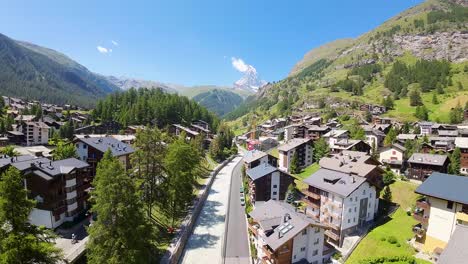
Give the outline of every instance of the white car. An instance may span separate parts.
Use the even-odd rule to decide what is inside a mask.
[[[244,197],[241,197],[240,199],[242,207],[243,206],[245,205],[245,201]]]

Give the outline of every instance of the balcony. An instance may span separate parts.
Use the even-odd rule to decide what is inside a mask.
[[[319,203],[315,203],[311,201],[306,197],[301,200],[309,206],[316,209],[320,209],[320,205]]]
[[[274,259],[274,252],[269,249],[265,244],[262,248],[264,253],[265,253],[266,257],[271,260],[272,259]]]
[[[307,189],[303,189],[303,190],[300,191],[307,196],[317,200],[320,200],[321,197],[319,196],[321,195],[313,192],[311,192]]]
[[[340,240],[340,236],[332,231],[330,230],[326,230],[324,234],[330,238],[335,241],[339,241]]]
[[[468,222],[468,214],[465,212],[457,212],[456,215],[456,219],[464,222]]]
[[[258,228],[259,228],[258,224],[253,223],[255,224],[253,224],[249,223],[248,226],[248,228],[254,235],[255,236],[257,237],[258,235]]]
[[[425,199],[427,198],[421,198],[416,201],[416,206],[419,208],[426,210],[430,209],[430,203]]]
[[[426,216],[424,215],[424,211],[422,210],[420,210],[413,213],[413,218],[417,221],[423,224],[427,224],[428,222],[428,216]]]
[[[271,259],[266,256],[265,255],[262,259],[262,263],[269,264],[273,264],[275,263],[274,260]]]

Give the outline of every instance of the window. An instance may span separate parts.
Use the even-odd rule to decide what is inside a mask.
[[[363,193],[364,196],[366,194],[366,190],[364,188]]]
[[[301,247],[300,250],[302,252],[303,252],[307,249],[305,247]]]
[[[357,199],[359,198],[355,197],[355,202],[357,202]]]
[[[274,186],[273,184],[273,188],[276,189],[277,187],[276,183]]]
[[[312,255],[315,256],[318,254],[318,250],[314,250]]]
[[[371,208],[371,203],[369,203],[369,208]]]
[[[350,199],[351,203],[353,200],[352,196]]]
[[[356,221],[354,217],[353,220],[354,224]]]
[[[352,211],[351,207],[350,209],[349,207],[349,213],[353,212]]]
[[[350,223],[350,219],[348,219],[348,223]]]
[[[396,155],[396,151],[394,149],[392,152],[392,155]]]
[[[370,197],[371,199],[373,195],[371,194],[373,193],[370,193]]]
[[[302,231],[302,235],[307,235],[307,228]]]
[[[314,262],[311,263],[313,264],[318,264],[318,261],[314,261]]]
[[[370,217],[370,213],[368,213],[367,215],[368,219]]]
[[[87,145],[85,144],[83,144],[83,149],[87,149]]]
[[[448,209],[452,209],[453,207],[453,201],[448,201],[447,203],[447,207]]]
[[[315,227],[315,233],[319,233],[320,232],[320,228],[319,227]]]
[[[357,212],[357,207],[354,207],[354,212]]]
[[[319,243],[319,238],[315,238],[317,239],[315,240],[314,245],[318,245]]]
[[[277,195],[277,192],[275,191],[274,190],[273,195]]]

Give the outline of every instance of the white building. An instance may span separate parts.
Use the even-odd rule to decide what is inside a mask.
[[[39,145],[43,145],[48,144],[50,127],[46,124],[43,122],[37,122],[29,121],[27,122],[21,122],[21,124],[17,126],[16,127],[16,131],[20,132],[24,134],[25,140],[27,146]]]
[[[426,197],[417,201],[416,205],[416,209],[413,215],[415,219],[420,222],[412,228],[416,235],[416,241],[422,244],[422,250],[429,253],[438,253],[444,249],[458,225],[468,226],[468,178],[466,177],[446,174],[435,172],[417,188],[415,192]]]
[[[406,148],[405,148],[399,144],[396,143],[389,147],[381,150],[379,158],[379,161],[383,164],[389,167],[392,171],[398,175],[400,175],[402,167],[404,160],[404,154],[406,150]]]
[[[293,207],[286,203],[271,200],[263,204],[257,206],[250,214],[252,220],[249,224],[249,228],[252,232],[252,236],[253,242],[257,250],[257,261],[264,263],[291,263],[304,262],[316,264],[327,263],[330,257],[333,252],[333,248],[325,246],[324,239],[324,232],[327,227],[319,222],[314,220],[299,212]]]
[[[312,140],[307,138],[294,138],[283,144],[278,147],[279,157],[279,163],[278,165],[279,169],[289,172],[291,172],[291,163],[295,155],[297,154],[299,167],[305,168],[313,163],[313,157]]]
[[[336,143],[338,142],[349,138],[349,132],[346,130],[342,130],[334,129],[323,135],[323,137],[327,142],[329,144],[330,148],[334,148]]]

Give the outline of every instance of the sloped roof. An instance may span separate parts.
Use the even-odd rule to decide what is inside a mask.
[[[104,153],[105,152],[109,149],[110,149],[113,156],[119,156],[126,155],[130,154],[134,152],[134,149],[130,146],[112,137],[84,137],[82,138],[78,138],[78,140],[83,142],[88,145]]]
[[[269,236],[265,236],[265,241],[272,250],[274,251],[281,247],[285,243],[296,236],[298,234],[305,228],[311,225],[324,228],[328,228],[326,226],[301,213],[296,212],[295,208],[286,203],[273,200],[270,200],[262,204],[257,205],[253,211],[249,215],[264,228],[273,228],[272,232]],[[289,231],[280,234],[280,230],[285,223],[285,219],[290,228]],[[264,229],[266,232],[268,229]]]
[[[279,146],[278,149],[280,151],[288,151],[293,149],[303,144],[307,143],[311,141],[311,139],[307,138],[293,138],[286,143]]]
[[[253,180],[254,181],[262,177],[274,172],[278,170],[276,167],[274,167],[267,163],[263,163],[265,164],[261,164],[253,168],[246,171],[247,176]]]
[[[468,204],[468,177],[454,175],[436,172],[433,172],[416,190],[415,192],[421,194],[442,199],[461,203]]]
[[[444,164],[448,158],[446,155],[431,154],[421,153],[414,153],[408,160],[409,163],[421,164],[432,165],[440,166],[444,165]]]
[[[460,225],[456,225],[456,228],[443,252],[440,256],[437,263],[440,264],[466,263],[468,256],[468,252],[466,244],[468,240],[468,226]]]
[[[243,158],[244,162],[249,163],[250,163],[259,159],[263,157],[268,155],[268,154],[262,151],[254,149],[254,150],[249,151],[245,154]]]
[[[320,189],[324,190],[346,197],[348,196],[362,184],[366,181],[366,178],[355,175],[351,175],[348,173],[341,172],[333,170],[321,168],[317,171],[304,180],[305,183]]]

